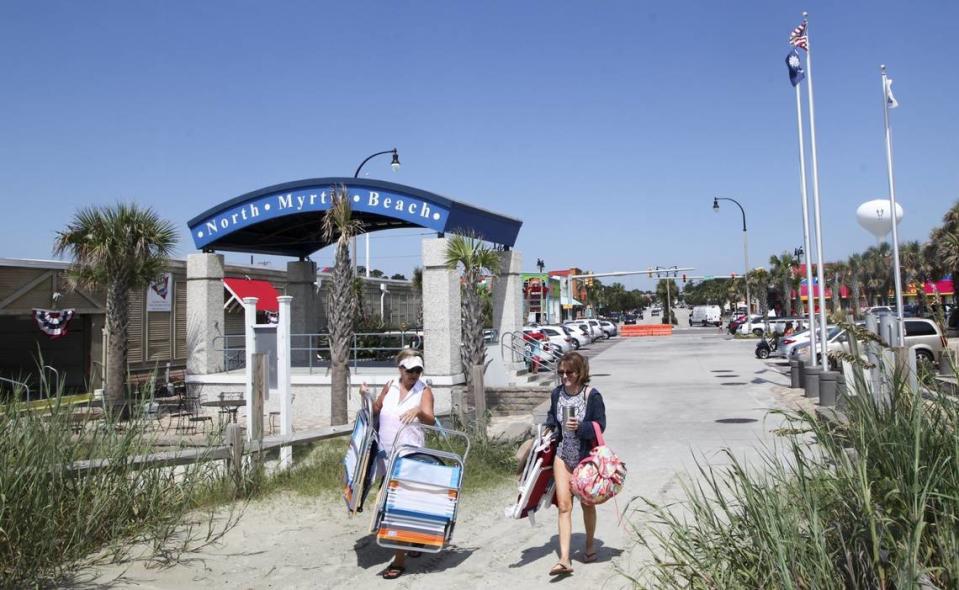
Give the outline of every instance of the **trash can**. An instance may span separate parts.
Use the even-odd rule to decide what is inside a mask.
[[[837,381],[840,376],[838,372],[830,371],[823,371],[819,376],[819,402],[821,406],[835,406],[837,397]]]
[[[822,371],[821,367],[804,367],[805,383],[805,397],[810,398],[818,398],[820,394],[820,384],[819,377]]]
[[[803,360],[795,359],[789,360],[790,366],[790,376],[791,388],[799,388],[803,387],[803,382],[802,375],[804,364]]]

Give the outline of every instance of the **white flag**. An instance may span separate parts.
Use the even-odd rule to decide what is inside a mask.
[[[885,89],[886,101],[889,108],[892,109],[897,108],[899,104],[892,92],[891,86],[894,81],[890,78],[886,78]]]

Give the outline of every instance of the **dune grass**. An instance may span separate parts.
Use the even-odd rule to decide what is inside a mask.
[[[155,437],[147,422],[133,418],[120,424],[109,419],[75,434],[69,406],[58,404],[55,393],[42,411],[13,403],[0,412],[0,587],[30,587],[62,582],[84,564],[120,559],[133,543],[148,543],[152,556],[157,561],[174,561],[182,552],[212,541],[235,523],[235,516],[198,512],[196,499],[209,487],[219,485],[222,470],[216,470],[213,462],[200,462],[176,468],[132,468],[126,459],[154,449]],[[109,460],[111,466],[95,471],[75,471],[73,462],[92,458]]]
[[[637,538],[655,557],[647,568],[627,573],[637,587],[674,588],[778,588],[801,589],[859,588],[959,588],[959,404],[941,393],[924,397],[897,378],[887,404],[866,396],[849,396],[843,421],[826,421],[811,412],[785,413],[790,423],[780,444],[763,449],[760,464],[746,466],[727,451],[728,466],[716,468],[700,463],[698,482],[685,486],[685,500],[669,507],[646,500],[638,515],[647,524],[636,530]]]

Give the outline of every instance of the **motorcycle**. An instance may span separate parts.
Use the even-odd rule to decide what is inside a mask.
[[[763,336],[756,345],[755,354],[758,359],[765,359],[769,357],[772,351],[776,350],[778,347],[778,340],[772,339],[767,339]]]

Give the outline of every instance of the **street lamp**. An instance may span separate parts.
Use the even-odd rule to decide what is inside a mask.
[[[744,275],[744,279],[746,287],[746,298],[747,316],[751,314],[750,292],[748,278],[749,267],[748,256],[748,238],[745,211],[740,203],[734,199],[730,198],[714,197],[713,208],[714,212],[718,213],[720,208],[719,201],[721,200],[733,202],[739,207],[742,214],[744,245],[744,260],[745,264]]]
[[[357,168],[354,174],[354,178],[358,178],[361,170],[366,163],[373,158],[381,155],[392,154],[391,168],[396,173],[400,167],[400,163],[397,148],[391,150],[387,150],[374,153],[363,160]],[[365,254],[366,258],[365,265],[365,274],[368,279],[370,276],[370,243],[369,232],[365,232]],[[356,263],[357,259],[356,250],[356,239],[354,235],[353,244],[354,276],[356,273]]]

